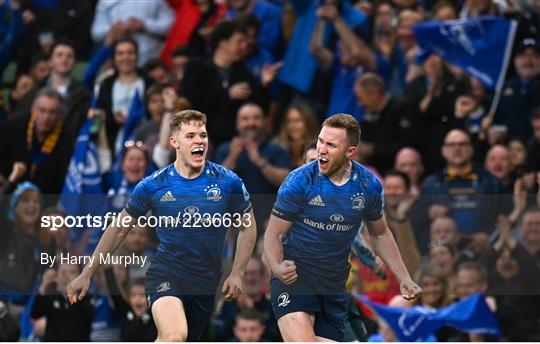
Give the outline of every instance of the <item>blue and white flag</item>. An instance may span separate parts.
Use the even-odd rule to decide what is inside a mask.
[[[145,105],[141,96],[137,88],[132,98],[126,121],[123,127],[122,138],[120,149],[116,155],[116,158],[113,166],[113,170],[119,171],[121,168],[121,162],[123,159],[125,148],[124,146],[126,142],[132,139],[135,130],[144,118],[146,113]]]
[[[426,338],[442,327],[449,326],[464,332],[471,333],[494,336],[500,336],[500,330],[496,319],[486,303],[483,294],[475,294],[441,309],[434,309],[426,307],[417,306],[412,308],[398,308],[385,306],[374,303],[364,296],[360,295],[356,296],[361,302],[371,307],[393,330],[400,341],[412,342],[420,338]]]
[[[85,202],[85,195],[94,195],[103,193],[101,182],[102,182],[99,165],[96,146],[89,134],[91,126],[93,125],[93,119],[87,119],[83,125],[77,138],[74,152],[66,176],[61,196],[60,202],[67,215],[80,215],[88,212],[93,209],[92,204]]]
[[[492,90],[501,90],[512,50],[517,24],[516,22],[496,17],[480,17],[472,19],[464,19],[445,21],[432,21],[419,24],[413,27],[417,43],[421,50],[419,54],[420,58],[425,58],[432,53],[436,53],[445,60],[460,67],[467,73],[478,79],[487,87]]]

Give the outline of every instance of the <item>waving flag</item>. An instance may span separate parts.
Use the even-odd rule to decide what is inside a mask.
[[[436,53],[445,60],[460,67],[467,73],[478,79],[487,87],[492,90],[501,90],[512,49],[517,23],[506,19],[495,17],[479,17],[472,19],[465,19],[445,21],[434,21],[422,23],[413,27],[417,43],[421,50],[420,56],[426,58],[429,54]]]
[[[84,202],[82,195],[102,194],[103,192],[101,185],[101,177],[96,147],[89,134],[93,121],[92,119],[87,119],[83,125],[77,139],[75,149],[69,166],[61,196],[60,202],[65,212],[71,215],[79,215],[88,212],[92,209],[92,205]]]
[[[412,342],[420,338],[426,338],[443,326],[449,326],[465,332],[479,334],[495,336],[500,336],[500,330],[497,322],[493,314],[486,303],[483,294],[475,294],[460,301],[440,309],[434,309],[426,307],[398,308],[385,306],[373,303],[367,297],[360,295],[356,296],[361,302],[367,304],[385,320],[401,341]]]
[[[67,215],[100,215],[104,204],[103,199],[102,181],[101,177],[97,152],[95,144],[90,136],[90,129],[94,123],[94,119],[87,119],[83,125],[77,139],[75,148],[66,176],[60,200],[60,205]],[[82,235],[83,231],[70,231],[70,237],[72,241],[76,240]]]

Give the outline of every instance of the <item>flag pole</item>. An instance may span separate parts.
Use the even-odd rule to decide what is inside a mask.
[[[517,23],[515,20],[511,20],[510,25],[510,34],[507,40],[505,50],[505,56],[503,62],[502,70],[497,81],[495,93],[489,110],[485,118],[482,122],[486,121],[490,125],[486,125],[480,132],[480,139],[486,138],[486,129],[492,125],[495,114],[501,98],[504,84],[505,78],[512,53],[512,49],[514,44],[515,35],[517,28]]]

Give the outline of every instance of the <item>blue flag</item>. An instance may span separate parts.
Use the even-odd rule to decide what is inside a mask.
[[[73,215],[73,216],[90,214],[93,215],[100,215],[103,207],[103,195],[102,182],[96,146],[89,133],[95,119],[87,119],[83,125],[77,138],[75,148],[66,176],[60,200],[60,205],[67,215]],[[82,231],[70,231],[71,240],[75,240],[82,235]]]
[[[122,161],[125,149],[124,144],[133,137],[133,134],[135,130],[144,118],[146,112],[145,105],[139,93],[139,89],[136,89],[131,102],[126,121],[124,125],[123,130],[122,144],[119,151],[116,156],[116,159],[113,166],[113,170],[121,170],[121,161]]]
[[[442,22],[438,21],[426,22],[413,27],[417,43],[420,48],[420,59],[425,59],[430,53],[436,53],[445,60],[460,67],[467,73],[478,79],[487,87],[492,90],[501,90],[511,54],[517,23],[502,18],[492,17],[479,17],[472,19],[451,20]]]
[[[412,308],[398,308],[385,306],[374,303],[364,296],[360,295],[355,296],[362,302],[368,305],[386,321],[401,341],[412,342],[419,338],[426,338],[433,333],[442,327],[449,326],[465,332],[479,334],[495,336],[500,336],[500,330],[496,319],[486,303],[483,294],[475,294],[441,309],[434,309],[426,307],[417,306]]]

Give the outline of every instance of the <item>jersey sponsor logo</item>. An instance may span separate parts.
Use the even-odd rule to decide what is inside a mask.
[[[278,296],[278,307],[283,307],[287,306],[290,302],[290,297],[288,293],[284,292]]]
[[[211,185],[205,188],[204,191],[206,192],[207,196],[207,200],[218,201],[222,200],[221,191],[217,186],[217,184],[211,184]]]
[[[199,212],[199,209],[195,206],[189,206],[184,209],[184,211],[185,213],[194,214]]]
[[[338,223],[343,221],[344,219],[342,215],[338,214],[334,214],[330,216],[331,221],[336,222]]]
[[[331,231],[349,231],[355,228],[356,224],[347,224],[331,223],[327,223],[319,221],[314,221],[308,218],[304,218],[304,224],[305,224],[313,228],[322,230]]]
[[[171,289],[170,282],[162,282],[157,288],[157,292],[164,292]]]
[[[319,195],[318,195],[314,197],[309,201],[309,205],[317,206],[321,207],[325,207],[325,203],[323,201],[321,196]]]
[[[169,190],[160,198],[160,202],[171,202],[176,201],[176,200],[171,191]]]
[[[363,210],[365,207],[365,199],[362,194],[358,193],[356,193],[351,197],[352,203],[352,208],[356,210]]]

